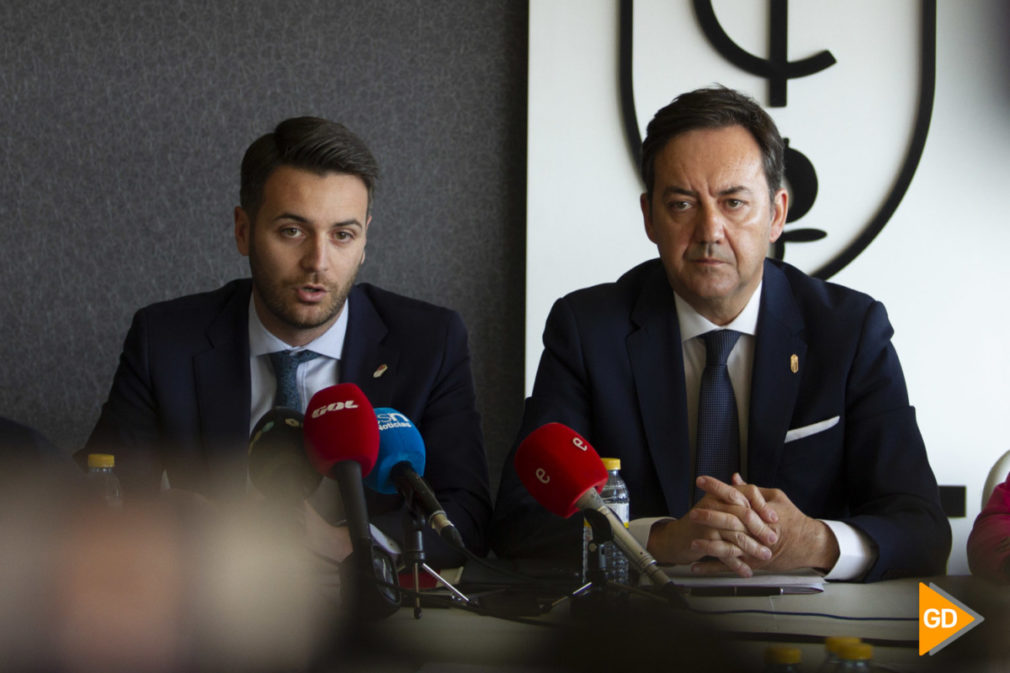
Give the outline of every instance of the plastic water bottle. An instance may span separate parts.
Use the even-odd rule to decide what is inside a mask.
[[[779,646],[766,647],[764,658],[765,664],[764,673],[799,673],[801,669],[802,655],[801,650],[795,647]]]
[[[839,660],[839,665],[837,669],[840,673],[871,673],[878,670],[873,664],[873,645],[861,642],[859,643],[842,645],[838,648],[837,653]]]
[[[120,483],[114,471],[115,461],[115,456],[111,454],[92,453],[88,455],[88,469],[87,478],[89,486],[94,494],[110,507],[120,507],[122,503]]]
[[[603,458],[602,460],[609,474],[608,479],[600,495],[603,502],[612,509],[619,519],[627,526],[630,516],[630,501],[627,487],[619,472],[621,464],[619,459]],[[628,560],[614,542],[603,543],[599,551],[601,569],[608,581],[626,584],[630,584],[630,574]],[[592,528],[587,520],[584,527],[583,546],[583,579],[590,580],[589,574],[592,556],[597,553],[595,545],[592,541],[593,535]]]
[[[825,659],[818,669],[818,673],[837,673],[841,665],[841,661],[838,655],[839,650],[844,646],[852,644],[859,644],[862,640],[857,637],[832,636],[825,639]]]

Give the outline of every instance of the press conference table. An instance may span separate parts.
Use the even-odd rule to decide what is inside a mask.
[[[569,603],[563,602],[544,615],[522,623],[452,609],[426,608],[417,620],[410,609],[402,609],[374,627],[362,642],[379,655],[362,663],[359,670],[444,672],[582,670],[761,670],[763,649],[770,644],[792,644],[803,650],[804,670],[815,671],[823,657],[823,638],[833,635],[860,637],[875,645],[875,660],[895,671],[1002,671],[1010,669],[1010,589],[993,586],[970,577],[941,577],[885,581],[871,584],[828,583],[823,594],[752,597],[688,597],[689,610],[656,609],[653,600],[616,611],[606,610],[588,619],[574,617]],[[918,656],[918,581],[933,582],[983,615],[986,621],[934,657]]]

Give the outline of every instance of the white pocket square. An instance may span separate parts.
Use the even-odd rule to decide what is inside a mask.
[[[837,425],[841,416],[834,416],[834,417],[808,425],[789,430],[786,434],[784,443],[788,443],[794,441],[825,431]]]

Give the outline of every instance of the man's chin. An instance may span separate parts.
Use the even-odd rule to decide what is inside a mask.
[[[289,327],[306,330],[315,329],[325,326],[329,323],[332,323],[340,313],[340,309],[328,306],[326,307],[307,307],[301,306],[294,310],[288,311],[284,318]]]
[[[732,294],[738,287],[737,279],[731,274],[725,274],[712,271],[692,274],[674,285],[674,289],[685,298],[692,296],[702,300],[711,300],[716,301]]]

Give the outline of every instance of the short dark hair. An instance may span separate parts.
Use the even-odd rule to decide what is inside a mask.
[[[772,196],[781,187],[784,175],[784,145],[774,121],[753,99],[735,90],[719,86],[700,89],[680,95],[669,104],[658,111],[647,127],[647,135],[642,145],[641,174],[650,199],[654,188],[656,155],[675,137],[689,131],[706,128],[721,128],[738,125],[749,131],[759,146],[762,156],[764,173]]]
[[[241,166],[240,205],[253,220],[262,201],[264,186],[272,171],[283,165],[311,171],[321,175],[330,172],[355,175],[363,181],[368,193],[368,211],[371,211],[373,190],[378,179],[378,164],[365,143],[342,124],[320,118],[307,116],[287,119],[278,124],[273,132],[263,135],[251,144],[245,153]]]

